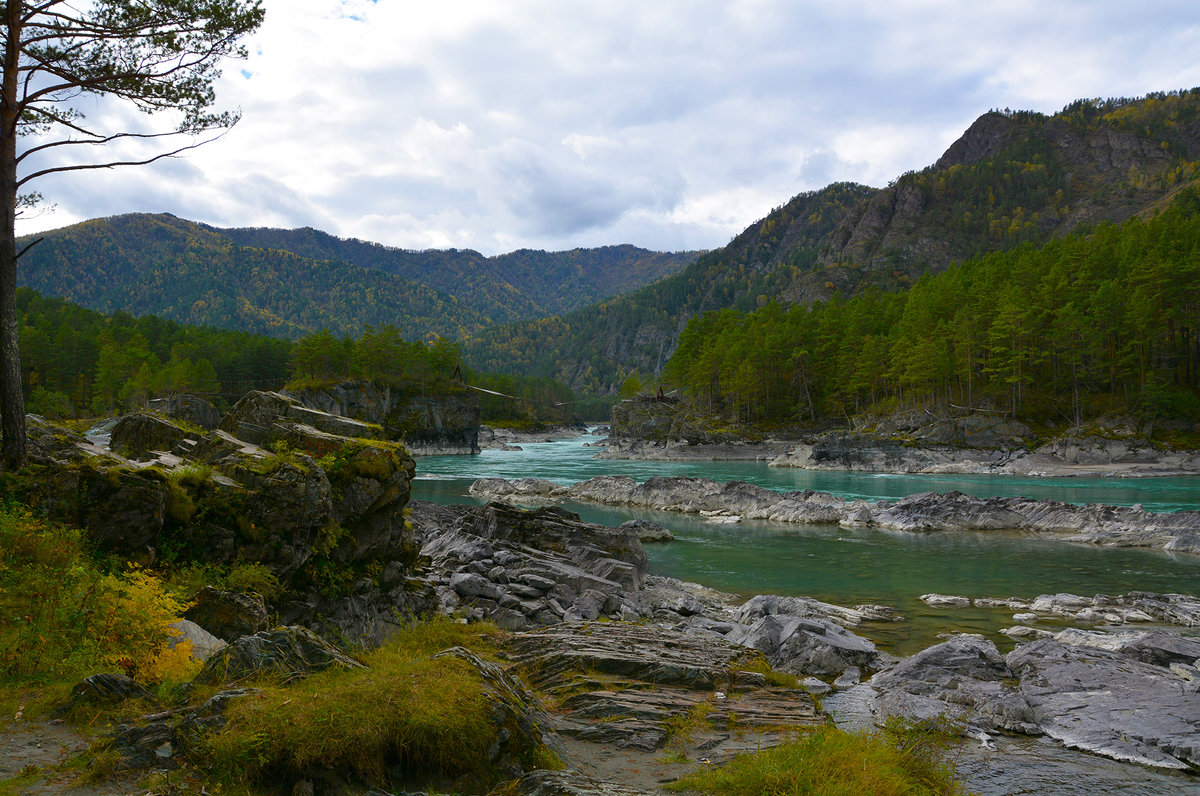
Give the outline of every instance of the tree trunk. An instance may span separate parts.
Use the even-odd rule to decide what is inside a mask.
[[[16,142],[18,116],[17,101],[17,84],[21,33],[20,18],[24,10],[24,3],[12,2],[6,4],[6,16],[2,23],[5,48],[0,96],[0,434],[0,469],[8,471],[24,466],[27,454],[25,411],[20,361],[16,304],[16,258],[15,223],[17,199]]]

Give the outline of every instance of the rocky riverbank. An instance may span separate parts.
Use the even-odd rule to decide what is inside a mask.
[[[582,424],[564,424],[562,425],[549,425],[532,430],[483,425],[479,427],[478,442],[480,449],[519,450],[522,444],[553,442],[558,440],[578,438],[587,432],[587,427]]]
[[[1015,613],[1017,646],[1006,655],[982,637],[956,636],[901,661],[871,640],[876,630],[904,618],[887,605],[836,606],[808,598],[759,595],[747,600],[651,574],[641,539],[660,535],[644,523],[600,527],[554,505],[528,510],[509,505],[441,506],[407,500],[414,466],[401,446],[380,439],[377,427],[303,406],[287,396],[256,392],[245,399],[210,432],[143,413],[120,419],[104,447],[44,423],[30,427],[35,470],[16,482],[23,499],[44,511],[85,526],[100,549],[153,564],[166,550],[178,559],[223,564],[259,561],[278,578],[282,591],[270,600],[216,590],[197,594],[188,618],[209,661],[195,683],[206,684],[202,703],[180,703],[115,728],[109,742],[128,769],[143,770],[184,765],[199,736],[223,728],[227,706],[260,695],[240,681],[266,667],[294,680],[323,667],[368,671],[328,642],[329,637],[374,647],[417,617],[442,614],[467,623],[485,619],[507,630],[501,666],[461,650],[442,653],[483,690],[499,743],[486,751],[491,768],[510,781],[503,793],[658,793],[660,783],[703,763],[778,743],[797,728],[830,721],[816,696],[839,702],[841,714],[876,720],[888,715],[958,714],[968,731],[1004,749],[1012,737],[1049,737],[1068,747],[1181,774],[1152,774],[1184,788],[1200,786],[1200,640],[1188,637],[1200,617],[1200,599],[1181,595],[1051,596],[1002,603]],[[1018,521],[1039,532],[1112,537],[1107,543],[1152,543],[1195,551],[1196,515],[1160,515],[1156,526],[1140,510],[925,495],[892,504],[848,503],[820,493],[775,493],[747,485],[676,479],[601,478],[564,488],[538,481],[479,482],[477,492],[514,498],[592,500],[710,513],[717,519],[752,516],[918,530],[1015,527]],[[355,770],[289,769],[298,792],[322,793],[367,786]],[[145,692],[134,684],[102,678],[81,686],[78,699],[121,700]],[[989,781],[1003,782],[1005,766],[1029,767],[1028,757],[1006,758],[1002,750],[979,769]],[[1086,782],[1089,757],[1055,762]],[[547,749],[566,763],[565,772],[537,768]],[[479,792],[478,785],[443,780],[439,790]],[[288,627],[263,628],[272,613]]]
[[[908,532],[955,531],[1012,531],[1052,536],[1071,541],[1110,546],[1163,548],[1172,551],[1200,554],[1200,512],[1153,513],[1138,507],[1117,507],[1094,504],[1081,506],[1054,501],[1007,497],[975,498],[959,493],[921,493],[893,501],[846,500],[831,494],[809,490],[781,493],[743,482],[720,482],[688,477],[657,477],[640,484],[627,476],[599,476],[567,487],[541,479],[480,479],[471,486],[473,496],[520,501],[575,501],[701,514],[716,522],[737,522],[744,518],[802,524],[828,524]]]
[[[1200,475],[1200,451],[1158,444],[1126,422],[1117,421],[1079,429],[1069,428],[1052,437],[1040,436],[1026,424],[995,414],[937,414],[927,411],[897,413],[886,417],[860,419],[845,428],[823,428],[767,434],[748,427],[725,426],[721,420],[675,400],[642,399],[628,400],[614,406],[611,433],[601,458],[681,461],[766,460],[773,466],[820,470],[939,474],[1007,474],[1025,476],[1113,476],[1134,477]]]

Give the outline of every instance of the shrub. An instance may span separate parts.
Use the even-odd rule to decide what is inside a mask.
[[[29,683],[62,681],[103,670],[121,669],[147,682],[180,682],[189,678],[196,665],[189,659],[187,642],[171,648],[170,637],[178,633],[169,626],[179,619],[186,605],[168,591],[160,577],[134,566],[124,573],[102,574],[88,554],[83,531],[33,517],[22,507],[0,507],[0,619],[0,674],[11,681]]]

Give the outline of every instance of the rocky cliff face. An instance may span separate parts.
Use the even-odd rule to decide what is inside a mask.
[[[415,466],[400,443],[341,434],[321,428],[354,431],[361,423],[309,409],[277,393],[252,393],[235,405],[216,431],[199,432],[158,415],[136,414],[119,419],[112,431],[110,449],[65,430],[36,421],[31,427],[31,467],[14,484],[22,500],[52,516],[87,529],[100,550],[134,561],[194,561],[227,566],[246,561],[266,565],[285,591],[272,608],[286,622],[305,625],[365,643],[382,641],[392,624],[434,609],[433,589],[415,579],[420,548],[404,516]]]
[[[1043,241],[1064,235],[1082,224],[1122,221],[1156,204],[1174,184],[1168,173],[1200,148],[1200,131],[1187,127],[1172,147],[1148,127],[1138,131],[1103,117],[1083,126],[1066,117],[990,112],[978,118],[931,168],[905,175],[853,208],[825,241],[816,263],[819,270],[799,277],[784,292],[789,301],[805,303],[829,297],[835,289],[852,295],[864,282],[891,285],[902,275],[906,281],[983,251],[1008,248],[1024,240]],[[1015,219],[1031,223],[1019,236],[980,223],[980,212],[1007,229]],[[975,172],[966,194],[958,182]],[[984,203],[974,194],[981,192],[989,197]],[[1001,193],[1010,192],[1008,205]]]
[[[300,390],[288,394],[301,406],[379,426],[383,438],[402,441],[413,455],[470,454],[479,452],[480,416],[478,402],[466,390],[454,394],[425,396],[387,385],[364,380],[349,380],[324,388]]]

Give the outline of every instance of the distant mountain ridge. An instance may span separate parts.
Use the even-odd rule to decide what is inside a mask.
[[[561,314],[641,287],[682,269],[703,252],[654,252],[627,244],[551,252],[526,249],[489,257],[470,249],[440,249],[414,250],[390,247],[355,239],[344,239],[310,228],[287,230],[264,228],[231,228],[218,231],[239,245],[288,251],[312,259],[342,260],[355,265],[384,271],[431,286],[474,308],[496,305],[490,314],[529,318]],[[498,322],[512,319],[497,317]]]
[[[978,118],[936,163],[921,171],[905,173],[883,189],[843,183],[800,195],[752,225],[723,248],[705,254],[679,273],[637,291],[561,317],[508,325],[468,339],[464,346],[467,360],[480,368],[561,379],[578,391],[613,392],[628,374],[657,375],[667,360],[690,316],[712,309],[751,310],[771,300],[804,305],[874,289],[902,290],[921,276],[983,253],[1045,242],[1100,223],[1157,213],[1178,190],[1200,178],[1200,88],[1130,99],[1079,100],[1052,116],[1029,111],[991,111]]]
[[[44,239],[20,259],[19,284],[101,311],[159,315],[177,321],[293,338],[325,328],[340,334],[358,335],[364,324],[395,324],[411,339],[424,339],[430,332],[455,339],[494,324],[555,314],[651,282],[686,265],[695,253],[656,253],[628,245],[560,252],[520,251],[494,258],[459,250],[412,252],[357,240],[346,240],[309,228],[297,230],[249,229],[225,230],[163,214],[130,214],[88,221],[40,235]]]

